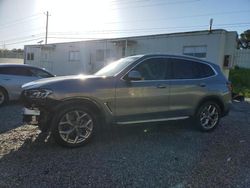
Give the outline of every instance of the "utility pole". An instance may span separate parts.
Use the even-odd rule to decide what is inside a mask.
[[[45,42],[45,46],[47,44],[48,32],[48,21],[49,13],[47,10],[46,15],[46,31]]]
[[[213,32],[212,31],[213,22],[213,18],[210,18],[209,27],[209,33]]]

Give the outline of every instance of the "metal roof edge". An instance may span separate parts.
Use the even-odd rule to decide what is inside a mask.
[[[235,31],[228,31],[224,29],[216,29],[211,31],[207,30],[190,31],[184,32],[166,33],[159,34],[145,35],[132,36],[126,37],[112,38],[108,38],[89,40],[82,40],[69,42],[65,42],[51,43],[46,45],[42,44],[36,45],[37,44],[29,45],[24,45],[24,49],[26,47],[43,47],[48,45],[67,44],[72,44],[82,42],[102,42],[118,40],[128,40],[138,38],[155,37],[159,37],[177,35],[182,35],[199,34],[214,34],[229,33],[233,33],[233,32],[237,34],[237,32]]]

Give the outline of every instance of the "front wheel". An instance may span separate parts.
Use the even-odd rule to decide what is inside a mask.
[[[88,142],[93,135],[96,127],[97,125],[97,120],[92,112],[88,109],[84,107],[77,105],[72,105],[72,106],[65,109],[59,112],[53,120],[52,122],[54,127],[52,132],[56,142],[61,145],[63,146],[72,147],[76,147],[81,146]]]
[[[217,127],[219,123],[221,115],[221,110],[219,106],[214,102],[207,102],[203,104],[199,107],[199,108],[196,114],[195,119],[196,123],[201,130],[204,131],[211,131]]]

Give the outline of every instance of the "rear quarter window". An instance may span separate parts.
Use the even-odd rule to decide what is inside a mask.
[[[192,63],[194,63],[193,68],[194,73],[195,71],[196,78],[204,78],[209,77],[215,75],[215,73],[213,69],[212,69],[210,65],[204,63],[194,62]]]
[[[191,60],[179,59],[172,59],[172,78],[175,79],[196,79],[209,77],[215,75],[215,73],[213,69],[212,69],[210,65],[204,63],[192,61]]]

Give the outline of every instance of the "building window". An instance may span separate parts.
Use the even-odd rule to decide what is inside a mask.
[[[188,56],[192,56],[200,58],[205,58],[207,53],[207,47],[206,45],[202,45],[200,46],[184,46],[183,49],[183,54]]]
[[[225,55],[224,58],[223,67],[226,68],[231,68],[231,62],[230,64],[231,60],[231,56],[229,55]]]
[[[34,60],[34,53],[27,53],[26,59],[29,60]]]
[[[104,60],[104,50],[100,49],[99,48],[96,52],[96,62],[103,62]]]
[[[70,51],[69,54],[69,61],[72,62],[76,61],[80,61],[80,52],[78,51]]]

